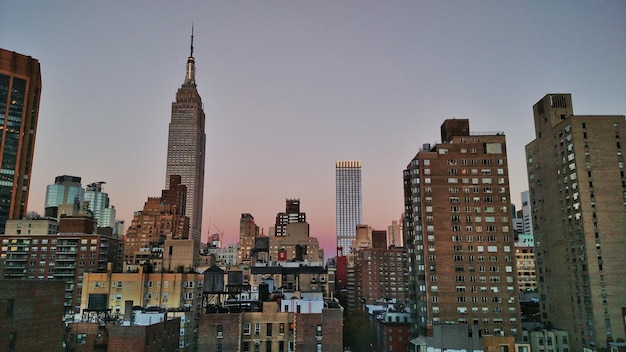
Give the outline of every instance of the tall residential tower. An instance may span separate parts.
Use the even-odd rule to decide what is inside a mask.
[[[415,324],[412,328],[412,336],[432,336],[435,326],[442,324],[476,325],[481,335],[518,335],[521,331],[514,246],[514,232],[512,227],[506,141],[503,133],[470,133],[468,119],[449,119],[441,127],[441,143],[424,145],[408,165],[404,173],[405,213],[405,243],[409,264],[409,297]]]
[[[187,61],[187,68],[184,84],[177,90],[176,101],[172,103],[171,120],[169,127],[166,176],[166,188],[170,183],[170,175],[180,175],[182,182],[187,188],[185,215],[189,217],[190,223],[190,237],[200,243],[201,233],[205,164],[205,116],[202,101],[197,89],[195,79],[195,61],[193,55],[193,31],[192,29],[190,55]]]
[[[29,191],[38,117],[40,96],[42,84],[39,61],[34,58],[5,50],[0,48],[0,215],[0,233],[4,233],[6,221],[12,219],[20,219],[26,215],[27,204]]]
[[[356,225],[363,223],[362,210],[361,161],[336,161],[336,225],[337,247],[342,249],[342,254],[346,255],[351,247],[352,241],[356,239]]]
[[[568,331],[573,351],[594,350],[607,346],[607,342],[625,338],[626,296],[626,183],[623,152],[626,145],[626,121],[623,115],[605,116],[573,115],[571,94],[548,94],[533,106],[536,139],[526,146],[527,165],[539,294],[542,319],[556,328]]]

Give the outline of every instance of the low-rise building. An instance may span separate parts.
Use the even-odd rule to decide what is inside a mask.
[[[134,305],[146,308],[158,308],[167,310],[169,317],[180,317],[180,338],[179,345],[182,351],[191,351],[195,349],[195,332],[197,328],[196,317],[201,304],[203,280],[203,275],[193,272],[174,273],[162,272],[146,272],[141,265],[135,273],[117,273],[110,271],[103,273],[93,273],[85,274],[82,294],[81,313],[95,309],[109,309],[114,319],[119,321],[126,313],[125,301],[132,301]]]
[[[523,330],[522,335],[522,340],[530,345],[532,351],[541,351],[564,352],[570,352],[571,350],[568,332],[564,330],[552,329],[537,329],[535,330]]]
[[[166,311],[154,310],[150,311],[142,310],[134,310],[122,321],[107,321],[107,314],[95,312],[88,321],[73,322],[68,324],[64,340],[65,352],[84,352],[117,351],[152,352],[171,351],[179,351],[179,334],[181,318],[171,318]]]
[[[343,310],[336,301],[323,300],[321,292],[299,294],[253,305],[249,308],[239,307],[235,312],[228,312],[224,306],[213,308],[200,316],[199,328],[198,349],[204,351],[241,351],[245,352],[260,351],[276,351],[280,352],[295,351],[343,351],[342,325],[343,321]]]

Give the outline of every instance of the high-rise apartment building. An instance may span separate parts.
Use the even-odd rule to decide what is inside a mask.
[[[28,196],[30,189],[31,173],[35,143],[42,83],[39,62],[34,58],[5,50],[0,48],[0,123],[1,127],[0,132],[0,191],[0,233],[4,233],[6,221],[12,219],[19,219],[26,215]]]
[[[362,196],[361,161],[336,161],[336,225],[337,247],[341,249],[343,255],[346,255],[349,251],[352,241],[356,239],[356,225],[363,223],[362,208]]]
[[[185,80],[183,84],[176,94],[176,101],[172,103],[171,120],[169,127],[166,174],[166,188],[169,184],[171,175],[180,175],[183,183],[187,188],[185,215],[189,217],[190,225],[190,237],[200,243],[201,238],[205,161],[205,144],[206,140],[205,129],[205,116],[202,101],[197,89],[195,79],[195,60],[193,56],[193,32],[192,30],[191,43],[191,52],[188,58]]]
[[[626,338],[624,324],[626,301],[626,236],[626,179],[623,154],[626,143],[626,122],[624,116],[605,116],[573,115],[571,94],[548,94],[533,106],[535,130],[535,139],[526,146],[526,152],[539,294],[542,320],[550,322],[552,327],[569,331],[571,351],[594,350],[607,346],[608,341]]]
[[[7,233],[0,237],[2,243],[0,258],[5,260],[4,278],[26,280],[65,280],[65,286],[64,305],[66,314],[80,314],[81,297],[83,286],[84,273],[106,272],[108,263],[112,263],[113,270],[120,271],[122,262],[121,253],[122,242],[117,238],[109,235],[96,232],[95,220],[91,217],[79,216],[64,216],[59,223],[58,232],[51,235],[47,229],[56,221],[47,219],[39,220],[10,220],[7,225]],[[30,227],[39,229],[42,231],[30,231]]]
[[[470,133],[468,119],[452,119],[444,122],[441,128],[441,142],[434,145],[426,144],[411,161],[404,172],[405,210],[405,242],[409,263],[409,298],[415,323],[412,327],[412,335],[432,336],[433,326],[440,324],[467,324],[477,326],[482,335],[517,335],[521,330],[514,248],[514,233],[512,228],[506,142],[504,133]]]

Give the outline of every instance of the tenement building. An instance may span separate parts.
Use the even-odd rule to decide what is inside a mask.
[[[470,133],[468,119],[453,119],[445,121],[441,127],[441,142],[434,145],[425,144],[411,161],[404,172],[405,206],[405,240],[409,263],[409,297],[415,323],[412,327],[412,336],[422,335],[432,336],[433,326],[440,324],[467,324],[477,326],[481,335],[517,335],[521,331],[514,249],[514,234],[512,227],[506,141],[503,133]]]
[[[535,133],[535,139],[526,146],[527,165],[530,195],[539,294],[542,319],[555,328],[569,331],[571,351],[595,350],[607,346],[610,341],[625,338],[624,320],[626,303],[626,236],[626,179],[623,154],[626,143],[626,124],[624,115],[606,116],[573,115],[571,94],[548,94],[533,106]]]

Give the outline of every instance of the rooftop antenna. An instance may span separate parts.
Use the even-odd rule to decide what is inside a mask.
[[[187,64],[187,68],[185,80],[185,84],[191,84],[195,85],[195,61],[193,55],[193,48],[194,30],[193,21],[192,23],[191,41],[190,50],[190,55],[188,58]]]
[[[191,41],[190,52],[190,57],[193,57],[193,47],[194,31],[194,26],[192,21]]]

